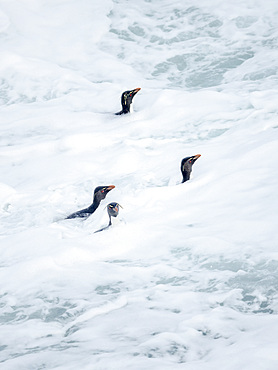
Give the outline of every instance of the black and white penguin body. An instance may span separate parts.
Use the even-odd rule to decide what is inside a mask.
[[[119,207],[121,207],[122,208],[120,204],[116,202],[112,202],[107,205],[107,210],[109,218],[109,222],[107,226],[95,231],[95,233],[98,232],[102,231],[114,226],[119,223],[118,215],[119,213]]]
[[[91,214],[95,212],[99,205],[101,201],[105,198],[109,191],[110,191],[116,187],[114,185],[110,185],[108,186],[99,186],[95,188],[94,193],[93,203],[88,207],[79,211],[73,213],[66,217],[66,219],[81,218],[88,218]]]
[[[120,115],[125,114],[132,112],[133,112],[133,99],[137,92],[141,90],[141,88],[136,88],[136,89],[128,91],[123,92],[121,97],[121,101],[122,109],[120,112],[116,113],[116,115]]]
[[[192,171],[192,167],[195,162],[195,161],[202,155],[198,154],[190,157],[183,158],[181,162],[181,170],[183,178],[182,183],[183,183],[189,180],[190,179],[190,175]]]

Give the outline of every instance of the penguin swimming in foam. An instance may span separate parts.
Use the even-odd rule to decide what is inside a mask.
[[[107,226],[98,230],[94,232],[96,233],[105,230],[112,226],[113,224],[112,218],[116,218],[118,216],[119,212],[119,207],[123,208],[122,207],[119,203],[113,202],[112,202],[107,205],[107,210],[109,217],[109,222]]]
[[[137,93],[137,92],[141,90],[141,88],[136,88],[136,89],[128,91],[123,92],[121,97],[121,101],[122,109],[120,112],[114,114],[119,115],[125,114],[131,112],[132,112],[132,104],[133,98]]]
[[[195,161],[202,155],[198,154],[190,157],[183,158],[181,162],[181,170],[183,178],[182,183],[183,183],[189,180],[190,179],[190,175],[192,171],[192,167],[195,162]]]
[[[94,193],[93,203],[88,207],[79,211],[73,213],[66,217],[66,219],[81,218],[88,218],[91,214],[95,212],[99,205],[101,201],[101,200],[105,199],[105,198],[109,191],[110,191],[116,187],[114,185],[110,185],[108,186],[99,186],[95,188]]]

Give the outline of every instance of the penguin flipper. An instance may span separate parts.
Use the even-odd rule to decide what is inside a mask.
[[[90,213],[89,213],[84,210],[80,210],[82,211],[78,211],[71,214],[64,219],[68,219],[81,218],[88,218],[90,215]]]
[[[94,233],[100,232],[109,228],[111,226],[109,225],[96,231]]]

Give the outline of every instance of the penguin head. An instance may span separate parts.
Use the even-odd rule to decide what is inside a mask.
[[[99,201],[105,199],[106,196],[108,192],[115,188],[115,186],[114,185],[110,185],[108,186],[99,186],[95,188],[94,193],[94,199],[98,200]]]
[[[190,174],[192,171],[192,167],[195,162],[201,155],[199,154],[183,158],[181,162],[181,170],[183,177],[183,179],[182,183],[190,179]]]
[[[132,103],[133,98],[137,93],[137,92],[141,90],[141,88],[136,88],[136,89],[128,91],[123,92],[121,97],[121,101],[123,113],[127,113],[130,112],[130,107]]]
[[[110,202],[112,203],[109,203],[107,207],[108,215],[112,217],[117,217],[119,212],[119,207],[121,207],[122,208],[120,204],[115,202]]]

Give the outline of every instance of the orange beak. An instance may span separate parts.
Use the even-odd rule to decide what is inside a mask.
[[[110,191],[116,187],[113,185],[109,185],[107,188],[108,191]]]
[[[200,157],[201,157],[201,154],[198,154],[194,156],[195,161],[196,160]]]
[[[141,88],[137,88],[133,90],[133,95],[135,95],[139,90],[140,92]]]

